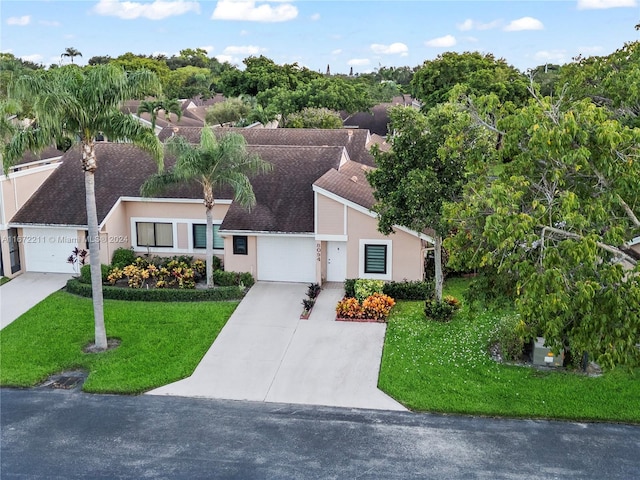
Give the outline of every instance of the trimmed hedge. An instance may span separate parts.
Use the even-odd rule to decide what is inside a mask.
[[[251,287],[255,282],[254,278],[250,273],[246,272],[236,272],[220,270],[214,270],[213,275],[213,280],[215,285],[222,286],[238,286],[241,284],[247,287]]]
[[[219,287],[212,289],[145,289],[123,288],[104,285],[103,288],[103,295],[105,299],[123,300],[132,301],[149,301],[158,302],[179,301],[183,302],[202,301],[217,301],[236,300],[241,299],[244,295],[244,290],[237,286]],[[67,281],[66,290],[70,293],[86,297],[92,297],[91,285],[83,283],[75,278],[73,278]]]
[[[383,289],[383,293],[397,300],[427,300],[433,298],[434,294],[434,283],[431,281],[406,281],[398,282],[392,281],[384,284]],[[355,287],[357,279],[346,279],[344,283],[345,297],[356,297]]]

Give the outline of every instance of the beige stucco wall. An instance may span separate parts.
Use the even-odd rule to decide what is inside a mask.
[[[316,228],[316,234],[323,235],[346,235],[345,226],[345,205],[320,194],[316,194],[316,198],[317,212],[316,217],[317,221]]]
[[[399,230],[394,234],[386,236],[377,231],[377,219],[366,214],[359,212],[352,208],[348,208],[347,213],[348,224],[347,229],[348,236],[347,247],[347,278],[358,278],[360,273],[360,240],[383,240],[392,242],[392,263],[391,280],[395,281],[410,280],[423,280],[422,241],[415,236]]]
[[[4,175],[0,176],[2,196],[0,200],[2,202],[1,206],[4,211],[4,221],[8,223],[15,214],[51,174],[59,164],[56,163],[21,171],[10,173],[8,177]]]
[[[233,254],[233,235],[229,235],[224,238],[225,252],[223,262],[225,271],[246,272],[250,272],[255,278],[257,275],[257,236],[247,236],[247,246],[248,250],[247,255],[237,255]]]

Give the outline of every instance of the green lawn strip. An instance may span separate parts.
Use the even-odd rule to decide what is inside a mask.
[[[4,285],[4,284],[9,282],[11,279],[7,277],[2,276],[1,278],[0,276],[0,286]]]
[[[596,378],[564,371],[540,371],[531,367],[500,364],[493,361],[486,352],[491,334],[499,318],[512,313],[507,311],[492,312],[486,311],[471,313],[465,306],[450,323],[440,323],[426,320],[423,313],[423,302],[400,301],[392,312],[387,329],[379,382],[379,387],[412,410],[514,417],[525,417],[639,423],[640,369],[632,371],[620,367]],[[460,296],[467,282],[458,278],[446,293]]]
[[[94,337],[91,299],[78,297],[64,292],[56,292],[1,331],[0,338],[0,386],[28,387],[40,383],[50,375],[74,368],[86,369],[89,375],[83,387],[85,391],[99,393],[140,393],[189,376],[193,371],[236,307],[239,302],[178,302],[166,303],[105,300],[105,320],[108,337],[121,339],[119,348],[96,354],[85,354],[82,350]]]

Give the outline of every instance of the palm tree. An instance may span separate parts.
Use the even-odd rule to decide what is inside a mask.
[[[121,112],[119,108],[124,101],[160,92],[160,82],[154,73],[144,70],[128,73],[118,66],[108,64],[82,69],[65,67],[18,78],[10,90],[12,97],[20,101],[31,100],[34,121],[30,127],[18,131],[5,147],[3,162],[6,168],[16,162],[26,150],[46,147],[62,137],[80,145],[82,150],[81,165],[85,173],[86,207],[88,228],[95,332],[95,345],[98,350],[108,348],[104,320],[100,259],[99,254],[99,236],[95,192],[95,175],[98,165],[95,147],[96,136],[102,133],[113,141],[125,141],[130,142],[151,153],[161,169],[163,158],[162,145],[151,129],[142,125],[132,117]]]
[[[182,116],[182,111],[180,102],[176,99],[160,99],[158,100],[146,100],[141,102],[136,114],[147,113],[151,114],[151,128],[155,129],[157,117],[159,111],[165,111],[165,118],[169,118],[170,113],[176,114],[179,122]]]
[[[182,137],[172,137],[166,144],[167,152],[177,157],[173,169],[150,176],[141,188],[141,194],[145,197],[149,197],[162,191],[170,185],[187,182],[195,181],[202,187],[206,214],[206,275],[208,288],[213,288],[213,218],[212,211],[215,204],[214,190],[225,185],[230,186],[234,192],[234,201],[248,209],[255,205],[256,199],[248,175],[269,172],[273,165],[264,161],[258,156],[247,151],[245,138],[236,133],[229,133],[217,140],[212,128],[205,126],[202,131],[199,145],[192,145]]]
[[[62,57],[69,57],[71,60],[72,65],[74,62],[74,57],[78,56],[82,57],[82,53],[76,49],[72,47],[67,47],[64,53],[60,55],[62,60]]]

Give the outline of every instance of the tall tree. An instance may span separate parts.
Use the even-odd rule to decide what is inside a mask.
[[[78,56],[82,57],[82,53],[78,50],[72,47],[67,47],[63,53],[61,54],[61,58],[66,57],[70,58],[72,65],[74,62],[74,57]]]
[[[465,169],[470,155],[481,155],[492,147],[488,135],[473,125],[472,118],[455,104],[447,103],[434,107],[425,115],[410,107],[399,106],[390,109],[390,152],[373,150],[377,168],[367,176],[377,202],[373,209],[379,214],[379,230],[385,234],[393,233],[394,225],[400,225],[421,232],[428,228],[434,230],[436,279],[435,284],[436,299],[442,300],[443,275],[442,270],[442,238],[448,232],[442,209],[444,202],[456,200],[461,193],[465,180]]]
[[[142,196],[148,197],[158,194],[171,185],[195,181],[202,187],[206,216],[206,274],[208,287],[213,288],[213,208],[215,204],[215,190],[224,186],[230,186],[234,192],[234,201],[246,208],[251,208],[257,202],[249,179],[249,175],[271,171],[272,165],[247,150],[246,141],[241,135],[234,133],[226,134],[218,140],[210,127],[204,127],[202,131],[199,145],[192,145],[182,137],[173,137],[166,144],[167,152],[177,157],[173,168],[150,177],[141,187]]]
[[[99,165],[95,147],[96,137],[103,134],[113,141],[124,141],[131,142],[151,153],[161,167],[163,156],[162,146],[152,130],[143,126],[132,117],[121,112],[119,108],[124,101],[159,93],[160,87],[157,77],[146,69],[127,74],[122,68],[110,64],[81,69],[69,66],[34,75],[20,77],[12,86],[10,93],[18,101],[33,101],[32,110],[34,121],[30,127],[16,133],[6,147],[4,159],[5,166],[14,164],[27,149],[44,148],[60,138],[65,137],[80,145],[82,152],[82,168],[85,173],[86,204],[89,242],[96,349],[106,349],[107,341],[104,320],[101,271],[99,253],[99,234],[95,193],[95,173]]]
[[[236,123],[247,117],[251,110],[250,105],[241,98],[231,98],[213,105],[207,110],[206,117],[206,121],[209,123],[214,123],[222,126],[227,123],[235,124]]]
[[[599,362],[610,366],[623,363],[638,364],[640,355],[637,345],[640,338],[640,269],[636,260],[625,251],[624,244],[640,233],[640,190],[637,185],[640,174],[640,130],[628,128],[612,118],[606,108],[596,107],[589,99],[573,102],[561,98],[537,98],[526,107],[498,121],[497,126],[504,134],[500,156],[510,159],[499,172],[478,171],[466,188],[462,202],[447,207],[447,216],[457,228],[457,234],[448,240],[452,253],[451,262],[463,262],[474,268],[489,269],[498,276],[510,278],[525,332],[532,336],[541,335],[557,352],[565,348],[579,357],[586,351]]]
[[[491,54],[483,55],[477,52],[467,52],[463,53],[447,52],[433,60],[425,61],[423,65],[415,71],[411,83],[413,96],[423,102],[425,110],[431,108],[437,104],[448,101],[451,89],[459,84],[464,85],[466,94],[479,96],[494,93],[502,103],[509,101],[521,106],[528,98],[527,86],[528,82],[525,76],[515,68],[510,66],[502,59],[497,59]]]
[[[149,113],[151,117],[151,128],[155,130],[157,116],[160,111],[165,111],[165,118],[169,118],[170,113],[174,113],[177,117],[179,122],[182,116],[182,111],[180,102],[176,99],[165,99],[149,100],[145,100],[140,103],[137,112],[138,114],[145,113]]]

